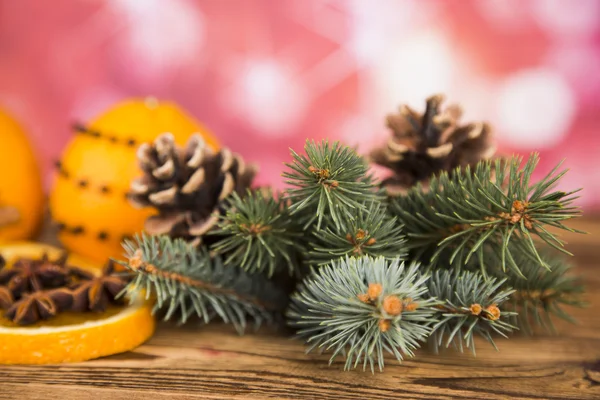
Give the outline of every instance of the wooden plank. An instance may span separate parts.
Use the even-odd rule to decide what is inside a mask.
[[[294,399],[447,399],[452,398],[475,399],[600,399],[600,314],[594,311],[600,307],[600,278],[598,262],[600,258],[600,221],[582,221],[577,227],[593,233],[587,236],[565,235],[576,255],[577,271],[586,278],[589,307],[572,313],[581,323],[575,326],[564,323],[557,323],[559,336],[544,335],[531,338],[517,335],[509,340],[499,340],[499,353],[482,341],[477,341],[477,357],[449,351],[436,355],[426,350],[419,351],[416,358],[399,364],[390,359],[383,374],[358,371],[343,372],[341,361],[328,366],[326,356],[305,355],[302,343],[289,339],[290,332],[266,330],[240,337],[229,327],[220,325],[176,327],[164,323],[149,342],[132,352],[83,363],[52,366],[22,366],[0,367],[0,399],[139,399],[148,399],[166,395],[174,399],[202,398],[211,399],[252,399],[271,398]]]

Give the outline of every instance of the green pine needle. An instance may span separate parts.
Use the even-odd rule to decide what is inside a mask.
[[[223,257],[226,265],[240,267],[251,273],[264,273],[270,277],[279,269],[286,268],[291,276],[297,269],[297,259],[296,255],[304,250],[299,239],[303,236],[296,221],[291,216],[285,200],[280,197],[276,200],[271,193],[267,193],[257,190],[249,193],[242,199],[235,193],[230,197],[225,215],[220,218],[219,229],[212,233],[223,238],[210,248]]]
[[[312,249],[308,255],[308,262],[313,265],[325,265],[335,259],[346,256],[354,256],[369,255],[374,257],[381,256],[389,260],[398,259],[404,260],[407,256],[406,241],[402,233],[402,227],[395,217],[390,216],[386,206],[376,200],[366,204],[364,208],[360,208],[352,218],[345,216],[342,219],[340,228],[330,223],[325,229],[314,233],[310,246]]]
[[[293,297],[287,315],[290,325],[298,329],[298,336],[306,340],[309,352],[314,350],[332,352],[330,363],[339,355],[345,355],[345,370],[355,368],[362,363],[363,371],[368,365],[373,373],[376,365],[380,371],[384,366],[384,352],[391,353],[400,361],[406,356],[412,357],[416,348],[428,337],[435,319],[437,301],[426,297],[428,277],[418,274],[418,263],[407,266],[398,260],[389,262],[382,257],[375,258],[367,257],[341,259],[321,268],[305,279]]]
[[[413,256],[434,264],[441,259],[459,268],[473,259],[483,260],[486,248],[491,248],[501,260],[501,267],[505,272],[509,267],[515,274],[520,274],[520,269],[508,248],[511,243],[520,243],[520,248],[548,268],[539,255],[534,237],[563,252],[569,254],[564,248],[564,243],[553,233],[548,230],[549,226],[570,231],[576,231],[565,226],[562,222],[580,215],[580,210],[572,205],[576,191],[569,192],[555,191],[554,187],[566,171],[557,173],[558,166],[542,180],[534,184],[530,183],[532,174],[539,160],[538,154],[533,154],[521,169],[522,157],[515,157],[505,161],[501,160],[482,162],[473,170],[469,168],[457,169],[450,174],[444,173],[432,179],[427,191],[419,184],[406,195],[394,199],[390,208],[403,224]],[[487,274],[485,265],[480,261],[481,272]]]
[[[364,208],[365,203],[376,197],[376,190],[367,174],[367,162],[353,150],[336,142],[332,144],[325,140],[319,143],[307,140],[304,148],[307,155],[300,155],[292,150],[293,163],[286,164],[291,171],[282,173],[287,183],[295,187],[287,192],[292,202],[290,209],[293,215],[299,214],[306,217],[305,228],[316,222],[316,229],[320,230],[325,216],[329,215],[336,227],[340,227],[344,216],[350,217],[359,209]]]
[[[507,305],[519,314],[512,317],[512,323],[518,325],[523,332],[530,335],[534,333],[534,327],[538,326],[551,333],[556,333],[552,316],[573,323],[577,321],[563,308],[568,307],[585,307],[586,303],[583,300],[584,287],[582,278],[572,273],[572,266],[566,261],[564,256],[551,252],[546,251],[541,254],[544,264],[550,266],[550,272],[538,260],[528,257],[524,253],[515,252],[515,258],[525,278],[514,274],[509,275],[507,283],[515,289],[515,293],[511,297]]]
[[[438,270],[432,276],[428,282],[429,296],[444,300],[443,304],[439,306],[438,317],[439,321],[434,325],[430,343],[436,352],[439,348],[452,346],[463,353],[465,347],[475,353],[475,346],[474,337],[478,335],[484,338],[497,349],[492,336],[495,332],[504,337],[517,328],[505,321],[516,315],[516,313],[500,309],[502,305],[514,291],[508,288],[502,288],[505,280],[485,279],[481,274],[464,271],[458,272],[454,271]]]
[[[122,264],[134,273],[134,278],[122,294],[145,293],[146,299],[154,298],[156,302],[153,312],[165,311],[165,321],[177,317],[182,325],[195,315],[207,323],[216,316],[220,317],[224,322],[232,324],[241,335],[247,326],[247,319],[253,321],[256,328],[264,322],[272,323],[286,303],[288,298],[281,289],[261,275],[250,275],[238,268],[225,267],[219,257],[211,258],[205,249],[199,251],[181,239],[173,239],[166,236],[155,237],[144,235],[125,242],[124,246],[129,262]]]

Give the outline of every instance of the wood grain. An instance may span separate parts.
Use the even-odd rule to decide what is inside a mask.
[[[167,396],[173,399],[392,399],[557,399],[600,399],[600,314],[596,313],[600,306],[600,276],[598,264],[600,257],[600,219],[577,222],[576,227],[588,231],[590,235],[567,235],[566,239],[572,242],[570,248],[576,255],[577,271],[586,277],[589,308],[573,312],[581,323],[575,326],[558,322],[559,336],[542,335],[533,338],[520,336],[498,342],[501,351],[497,352],[480,340],[477,344],[477,357],[449,351],[439,355],[420,350],[416,358],[399,364],[389,359],[384,373],[375,374],[359,371],[343,372],[340,361],[328,367],[327,357],[305,355],[302,343],[288,338],[289,333],[266,330],[240,337],[227,326],[187,326],[180,328],[166,324],[161,326],[153,339],[133,352],[78,364],[29,367],[24,366],[0,367],[0,399],[149,399]]]

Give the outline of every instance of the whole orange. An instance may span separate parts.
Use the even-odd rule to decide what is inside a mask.
[[[43,206],[44,198],[39,167],[34,152],[22,127],[12,118],[0,109],[0,241],[19,240],[33,237],[40,227],[43,214]]]
[[[142,174],[137,165],[136,152],[140,144],[153,141],[161,133],[171,132],[178,144],[183,145],[192,134],[200,133],[211,147],[218,149],[218,143],[215,137],[185,112],[174,104],[150,99],[131,99],[114,106],[85,127],[81,127],[78,133],[67,146],[59,163],[57,176],[50,198],[50,209],[53,220],[60,226],[59,239],[66,248],[90,259],[101,262],[110,257],[121,258],[123,251],[121,244],[123,239],[143,230],[144,220],[154,212],[149,209],[137,209],[131,206],[126,197],[132,180]]]

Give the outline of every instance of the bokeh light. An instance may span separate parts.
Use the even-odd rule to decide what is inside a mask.
[[[444,91],[449,102],[459,102],[465,107],[465,120],[487,120],[494,126],[501,152],[527,154],[533,151],[541,152],[540,176],[564,158],[573,171],[561,183],[567,188],[586,186],[581,203],[589,209],[600,209],[600,109],[600,2],[596,0],[276,0],[169,0],[60,0],[45,2],[34,0],[0,1],[0,105],[24,123],[36,143],[44,165],[47,184],[52,180],[52,164],[72,134],[71,123],[89,120],[111,104],[127,97],[149,95],[178,102],[218,135],[225,144],[263,166],[259,183],[280,185],[281,163],[289,159],[289,147],[300,148],[306,138],[342,139],[364,151],[386,140],[385,115],[395,111],[401,102],[422,109],[426,95]],[[32,16],[44,16],[36,19],[35,29],[31,29]]]

